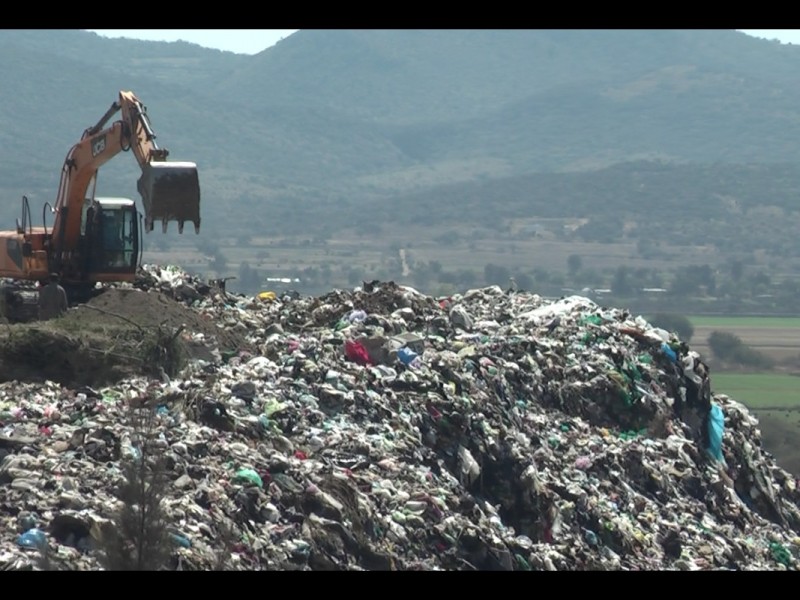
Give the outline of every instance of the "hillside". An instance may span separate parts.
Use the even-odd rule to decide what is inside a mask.
[[[114,100],[119,89],[132,89],[147,103],[159,141],[178,159],[194,159],[202,167],[212,236],[225,229],[242,204],[306,203],[313,209],[346,196],[358,203],[392,204],[395,195],[483,178],[504,187],[504,178],[554,171],[585,171],[629,161],[659,159],[678,164],[792,163],[798,160],[794,75],[800,62],[799,50],[725,30],[301,30],[256,56],[235,55],[186,44],[103,39],[90,32],[64,30],[2,30],[0,73],[17,84],[0,91],[0,107],[8,156],[2,163],[0,185],[9,200],[27,194],[38,206],[53,199],[65,152]],[[105,167],[100,185],[118,195],[135,195],[135,166],[119,159]],[[6,202],[2,208],[8,220],[16,216],[16,203]]]
[[[493,286],[441,299],[392,283],[371,282],[354,291],[333,291],[321,296],[236,297],[205,286],[182,271],[150,266],[138,289],[106,291],[102,324],[115,340],[158,327],[175,334],[169,339],[205,346],[206,355],[180,361],[180,369],[154,376],[149,370],[77,382],[62,373],[62,383],[13,380],[0,384],[0,515],[7,525],[0,539],[2,569],[102,569],[106,551],[130,563],[125,546],[113,543],[133,516],[116,513],[131,473],[159,479],[165,527],[149,530],[145,568],[274,570],[794,570],[800,521],[796,481],[761,447],[759,425],[744,406],[727,396],[710,394],[706,368],[679,338],[622,309],[603,308],[580,296],[549,301],[530,293],[510,293]],[[51,333],[65,327],[87,307],[74,307],[62,321],[48,323]],[[242,340],[238,353],[224,349],[230,334]],[[709,406],[713,424],[721,416],[725,427],[707,426],[702,417]],[[4,343],[23,339],[22,329],[12,329]]]
[[[800,271],[797,242],[800,139],[797,90],[798,49],[728,30],[381,30],[303,29],[256,56],[236,55],[187,44],[108,40],[82,30],[0,30],[0,75],[16,84],[0,90],[4,161],[0,161],[1,229],[13,229],[23,196],[30,200],[33,224],[49,223],[64,158],[85,128],[97,122],[122,88],[134,90],[147,105],[159,145],[169,149],[171,159],[196,161],[200,173],[203,226],[200,236],[155,233],[145,237],[145,260],[232,279],[232,290],[256,294],[268,279],[291,279],[307,294],[372,279],[393,280],[436,294],[504,282],[512,275],[543,295],[557,296],[567,289],[612,289],[617,304],[642,306],[637,289],[669,289],[669,304],[698,312],[797,313]],[[97,195],[137,197],[138,166],[124,153],[104,166],[97,181]],[[569,257],[581,262],[582,269],[568,269]],[[711,275],[698,282],[697,269]]]

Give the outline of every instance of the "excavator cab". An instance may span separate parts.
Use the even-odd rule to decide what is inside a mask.
[[[120,273],[135,273],[139,257],[139,239],[138,216],[134,201],[126,198],[97,198],[88,212],[86,238],[90,247],[87,256],[89,262],[87,271],[100,276],[99,280],[104,279],[103,274]]]
[[[155,221],[161,220],[163,230],[166,234],[168,221],[177,221],[179,233],[183,233],[184,222],[189,221],[194,223],[195,231],[199,234],[200,224],[200,191],[197,167],[194,162],[185,162],[153,161],[142,166],[142,174],[136,185],[142,197],[144,208],[145,229],[151,232]]]

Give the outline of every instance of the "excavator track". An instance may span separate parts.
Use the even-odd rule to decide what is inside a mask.
[[[21,323],[33,321],[38,318],[38,289],[35,285],[27,282],[4,281],[0,283],[0,315],[9,323]]]
[[[28,323],[39,319],[38,308],[39,288],[33,282],[10,280],[6,279],[0,285],[0,315],[7,323]],[[75,286],[63,284],[68,297],[68,305],[72,307],[85,303],[104,292],[108,288],[83,285]]]

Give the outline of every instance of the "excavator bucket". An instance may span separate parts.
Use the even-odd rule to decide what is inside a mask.
[[[194,223],[196,234],[200,231],[200,194],[198,174],[196,164],[192,162],[149,162],[143,169],[142,174],[138,182],[138,189],[143,199],[146,231],[152,231],[155,221],[162,220],[162,228],[166,233],[168,221],[177,221],[179,233],[183,233],[184,222],[189,221]]]

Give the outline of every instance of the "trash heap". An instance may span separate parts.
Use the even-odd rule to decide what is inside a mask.
[[[716,393],[703,360],[675,336],[622,309],[602,307],[581,296],[550,301],[535,294],[490,287],[437,299],[393,283],[372,282],[352,291],[337,290],[320,297],[267,293],[252,297],[236,296],[173,268],[149,266],[140,293],[161,294],[226,331],[237,330],[247,341],[236,354],[215,350],[213,336],[196,334],[211,349],[206,360],[194,359],[177,377],[132,377],[104,387],[8,382],[0,386],[0,569],[40,569],[43,547],[58,569],[99,570],[102,533],[113,527],[122,462],[137,454],[137,435],[128,419],[130,405],[150,405],[157,414],[157,444],[167,461],[169,482],[163,503],[170,525],[173,569],[305,570],[795,570],[800,549],[800,514],[796,482],[762,447],[757,421],[740,402]]]

